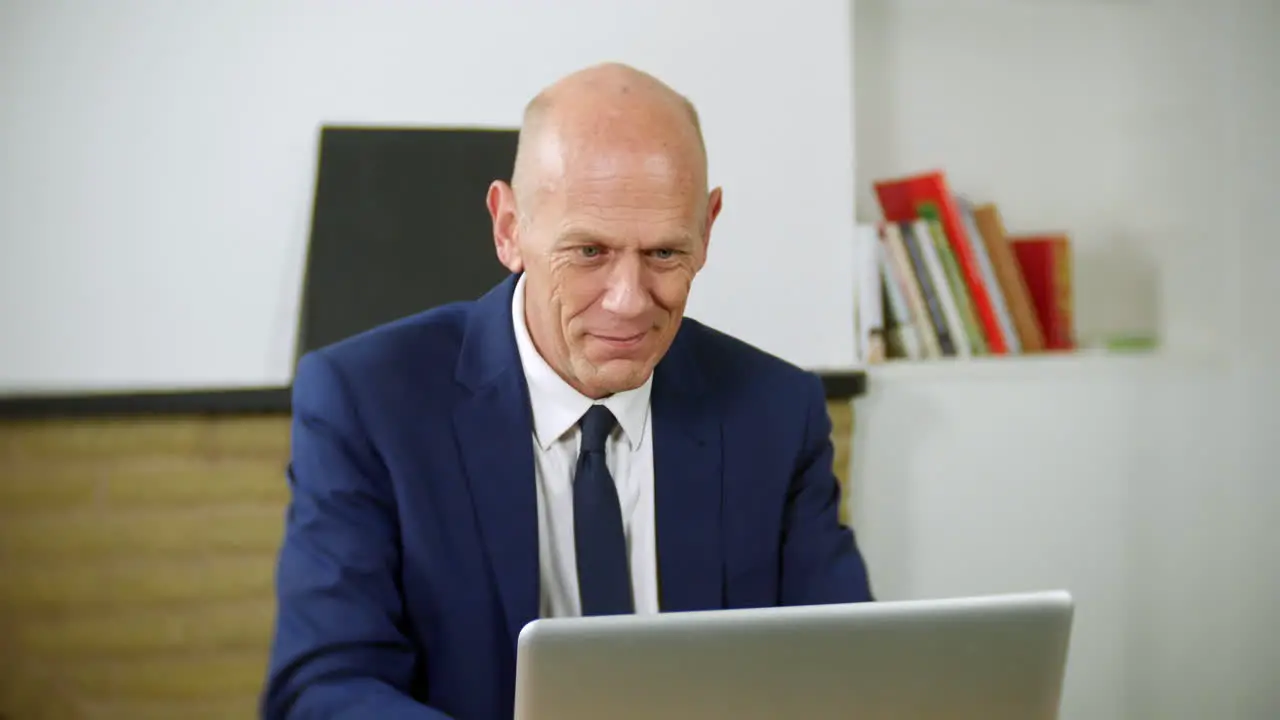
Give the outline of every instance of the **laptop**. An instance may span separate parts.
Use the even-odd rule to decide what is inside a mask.
[[[948,599],[581,618],[538,619],[525,626],[518,639],[515,720],[763,719],[952,720],[1050,720],[1058,716],[1074,608],[1073,597],[1064,590]]]

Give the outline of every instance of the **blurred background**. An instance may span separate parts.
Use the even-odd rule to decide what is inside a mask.
[[[725,207],[688,313],[824,376],[846,505],[882,599],[927,598],[1064,587],[1078,600],[1063,706],[1064,718],[1280,718],[1280,458],[1280,321],[1280,248],[1280,3],[1267,0],[878,0],[776,3],[459,0],[230,0],[201,4],[148,0],[0,0],[0,718],[253,718],[273,621],[273,568],[288,500],[289,386],[298,354],[392,318],[483,292],[504,274],[493,255],[482,196],[490,179],[507,176],[523,104],[545,85],[582,66],[615,59],[658,75],[697,104]]]

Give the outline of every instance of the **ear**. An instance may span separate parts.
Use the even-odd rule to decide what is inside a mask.
[[[698,266],[699,271],[705,262],[711,234],[712,227],[722,208],[722,189],[717,187],[710,192],[708,199],[706,215],[703,231],[703,245],[701,249],[701,256]]]
[[[520,253],[518,240],[519,226],[519,216],[515,200],[515,195],[510,185],[498,179],[490,184],[486,199],[486,204],[491,216],[496,254],[501,264],[513,273],[517,273],[523,271],[523,261]]]

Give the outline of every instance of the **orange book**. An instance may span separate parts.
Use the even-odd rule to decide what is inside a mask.
[[[1010,237],[1009,242],[1022,272],[1043,333],[1045,350],[1070,350],[1075,348],[1071,252],[1069,240],[1065,234],[1041,234]]]
[[[995,204],[987,203],[974,208],[975,222],[986,246],[993,268],[1003,291],[1024,353],[1042,352],[1045,348],[1043,332],[1022,272],[1010,246],[1000,214]]]
[[[965,228],[957,201],[949,188],[943,173],[937,171],[907,177],[872,183],[885,219],[892,222],[907,222],[918,218],[918,206],[931,202],[938,210],[942,225],[969,291],[971,301],[985,335],[988,351],[992,354],[1008,354],[1009,347],[1002,331],[992,295],[996,288],[988,288],[983,278],[978,252],[972,243],[982,243],[982,238],[971,238]]]

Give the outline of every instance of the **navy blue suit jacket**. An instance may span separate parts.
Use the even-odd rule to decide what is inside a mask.
[[[539,562],[531,412],[510,318],[514,276],[476,301],[442,306],[304,356],[294,376],[292,454],[288,474],[292,493],[277,573],[278,614],[262,710],[266,719],[375,718],[381,720],[510,719],[513,709],[517,633],[539,613]],[[838,522],[839,488],[832,469],[831,428],[820,378],[687,318],[655,373],[651,397],[654,440],[656,534],[661,611],[672,611],[865,601],[872,599],[867,575],[852,533]]]

